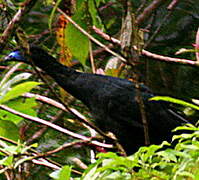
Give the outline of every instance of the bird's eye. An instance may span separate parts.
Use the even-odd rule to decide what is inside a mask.
[[[7,56],[10,58],[15,58],[16,53],[14,52],[11,53]]]

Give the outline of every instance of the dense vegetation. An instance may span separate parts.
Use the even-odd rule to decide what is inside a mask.
[[[28,54],[28,43],[33,43],[41,46],[54,56],[62,63],[83,72],[90,72],[131,79],[136,83],[146,84],[152,91],[165,96],[159,96],[152,100],[162,100],[172,103],[174,107],[193,124],[186,124],[175,129],[172,142],[163,142],[159,145],[153,145],[140,148],[137,152],[130,156],[121,156],[120,148],[110,152],[112,145],[103,142],[102,137],[96,136],[92,127],[84,125],[84,120],[93,121],[88,110],[80,101],[75,99],[58,87],[54,81],[46,75],[42,75],[28,65],[20,63],[9,63],[1,62],[0,68],[0,179],[60,179],[137,179],[199,179],[199,136],[198,115],[199,105],[198,100],[199,30],[199,21],[197,0],[170,0],[166,1],[160,0],[129,0],[125,1],[105,0],[60,0],[56,1],[26,0],[11,1],[0,1],[0,56],[1,60],[15,48],[23,48]]]

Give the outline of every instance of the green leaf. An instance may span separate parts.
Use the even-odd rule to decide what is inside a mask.
[[[192,108],[196,110],[199,110],[199,106],[197,106],[193,104],[186,102],[185,101],[174,98],[169,97],[165,96],[156,96],[154,97],[149,99],[149,100],[156,101],[165,101],[181,105],[186,106]]]
[[[161,151],[157,152],[157,156],[158,155],[162,157],[162,160],[164,160],[168,162],[172,161],[177,162],[177,158],[174,152],[176,152],[174,150],[170,149],[166,149],[165,151]]]
[[[95,1],[96,0],[88,0],[88,9],[92,19],[93,25],[102,30],[103,28],[104,30],[104,27],[102,23],[101,19],[96,8]]]
[[[76,0],[76,9],[79,10],[82,6],[83,3],[85,3],[85,0]]]
[[[22,95],[27,92],[31,91],[31,89],[32,89],[36,86],[42,83],[31,81],[28,82],[25,82],[17,85],[15,86],[2,97],[2,99],[0,99],[0,102],[1,104],[6,102],[12,99],[19,97],[21,95]]]
[[[89,50],[89,40],[87,36],[86,36],[70,23],[69,23],[66,28],[65,31],[65,41],[66,45],[69,49],[74,57],[78,59],[83,65],[85,65]],[[85,3],[82,3],[82,8],[79,8],[76,12],[72,19],[85,30],[87,29],[86,20]]]
[[[66,166],[62,167],[62,168],[59,175],[59,179],[57,180],[70,180],[71,171],[71,167],[69,166]]]
[[[37,113],[34,108],[35,107],[37,106],[37,102],[36,102],[35,98],[30,98],[24,99],[20,98],[20,99],[13,100],[6,103],[7,106],[18,111],[35,117],[36,115],[37,117]],[[4,110],[0,110],[0,119],[5,120],[11,121],[16,124],[18,124],[23,118],[18,116],[14,114]]]
[[[60,170],[54,171],[54,172],[50,174],[50,177],[56,180],[70,180],[71,172],[71,167],[69,166],[63,166]]]
[[[11,166],[13,162],[14,157],[13,156],[10,156],[6,157],[4,159],[0,160],[0,164],[6,166]]]
[[[18,128],[14,123],[10,121],[0,120],[0,136],[16,141],[19,139],[19,130]]]
[[[93,180],[97,179],[97,178],[99,174],[99,172],[97,172],[98,165],[97,167],[97,165],[95,166],[91,166],[93,167],[88,169],[90,170],[86,172],[83,177],[84,180]]]
[[[199,130],[199,128],[196,127],[192,124],[185,124],[184,126],[180,126],[176,127],[173,131],[184,130],[196,131]]]
[[[114,159],[118,157],[118,155],[117,154],[112,152],[107,152],[109,153],[101,153],[97,154],[97,156],[95,157],[100,158],[110,158]]]
[[[178,175],[178,176],[189,177],[192,179],[195,179],[193,174],[189,172],[185,171],[181,171],[183,172],[179,172]],[[183,179],[185,179],[184,177]]]

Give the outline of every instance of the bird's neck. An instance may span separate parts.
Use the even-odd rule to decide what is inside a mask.
[[[34,64],[45,72],[49,75],[62,87],[66,88],[70,90],[73,85],[73,80],[77,77],[79,73],[77,72],[73,69],[69,67],[63,65],[56,61],[56,59],[51,56],[47,56],[49,57],[43,57],[36,60],[37,59],[33,59]]]
[[[88,93],[88,89],[86,85],[86,77],[84,81],[80,81],[79,78],[82,74],[81,72],[78,72],[71,68],[63,65],[58,62],[57,62],[55,58],[49,55],[42,53],[41,52],[39,57],[38,59],[38,54],[34,57],[33,61],[35,65],[44,71],[54,79],[58,84],[60,86],[72,95],[83,102],[87,105],[88,105],[87,99],[86,98],[85,93]]]
[[[47,56],[49,57],[43,57],[35,60],[33,59],[34,64],[38,67],[44,71],[49,75],[53,77],[54,79],[57,78],[55,79],[62,77],[59,75],[64,74],[65,78],[68,77],[69,80],[70,78],[70,76],[75,74],[77,72],[73,69],[63,65],[60,63],[56,61],[56,59],[51,56]]]

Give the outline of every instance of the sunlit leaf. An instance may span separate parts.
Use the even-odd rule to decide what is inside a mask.
[[[1,160],[0,159],[0,164],[5,166],[9,166],[12,165],[14,157],[13,159],[13,156],[8,156],[6,157]]]
[[[84,66],[88,56],[89,48],[89,40],[87,36],[86,36],[70,23],[69,23],[66,28],[65,31],[65,42],[67,46],[70,50],[73,56],[79,60]],[[83,5],[82,4],[83,7],[78,10],[72,18],[73,20],[85,30],[87,29],[86,19],[85,8],[86,10],[85,6],[83,6],[86,3],[82,3]]]
[[[99,15],[96,7],[96,3],[95,0],[88,0],[88,6],[89,12],[91,16],[94,27],[95,25],[98,29],[99,27],[102,31],[104,28],[104,27],[102,23],[101,19]]]
[[[27,92],[28,92],[35,87],[40,84],[42,83],[30,81],[29,82],[25,82],[17,85],[14,87],[4,95],[2,99],[0,99],[0,103],[5,103],[5,102],[18,97],[22,95]]]
[[[16,141],[19,139],[19,129],[13,122],[4,120],[0,120],[0,136]]]
[[[70,180],[71,171],[71,167],[69,166],[63,166],[60,170],[54,171],[54,172],[50,174],[50,177],[56,180]]]
[[[164,96],[156,96],[151,98],[148,100],[157,101],[165,101],[181,105],[189,107],[194,109],[199,110],[199,106],[197,106],[193,104],[186,102],[185,101],[170,97]]]
[[[30,98],[26,99],[18,99],[7,102],[6,105],[13,109],[23,113],[26,114],[33,116],[37,116],[37,113],[34,108],[35,107],[37,106],[37,101],[36,103],[35,98]],[[3,120],[7,120],[11,121],[16,124],[18,124],[23,118],[14,114],[4,110],[0,110],[0,118]]]

